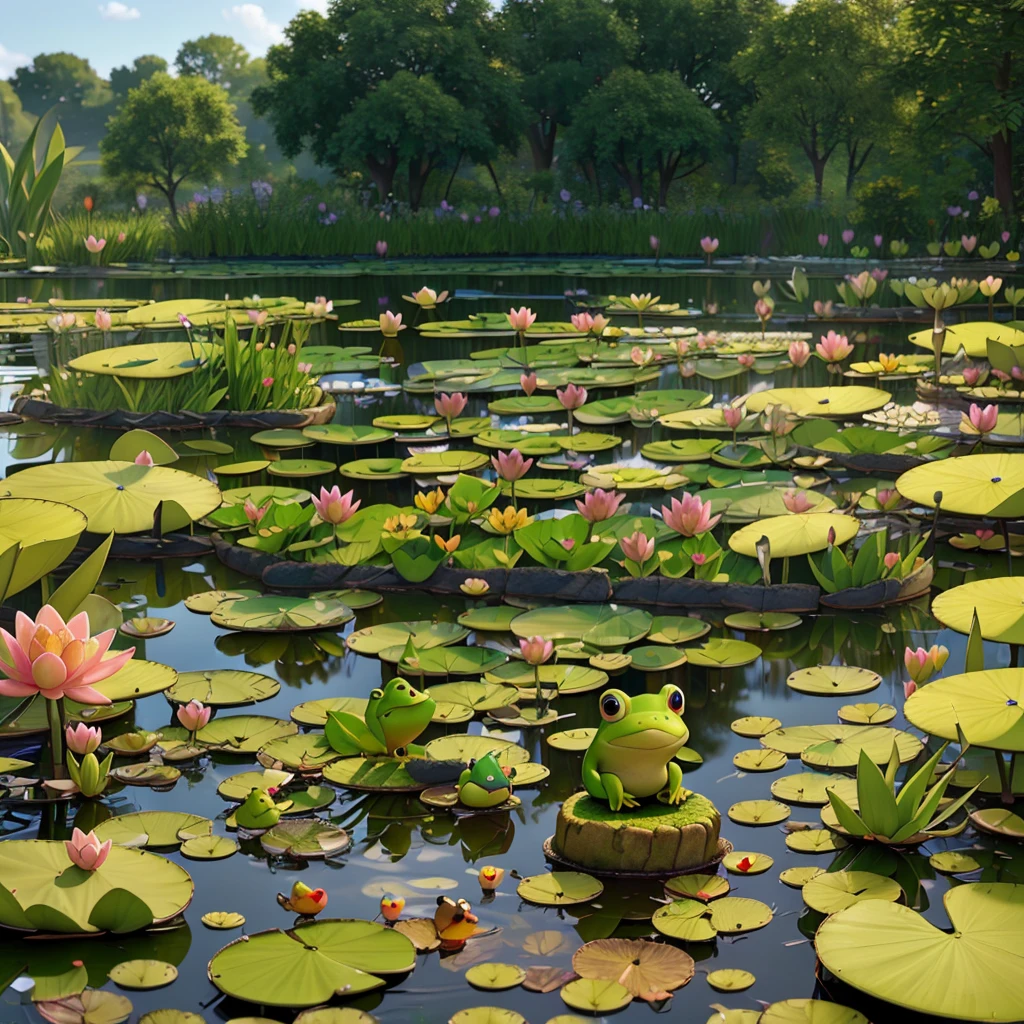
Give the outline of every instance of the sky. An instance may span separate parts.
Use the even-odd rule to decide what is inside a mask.
[[[47,0],[0,0],[0,78],[8,78],[16,67],[25,65],[39,52],[69,51],[86,58],[103,77],[107,77],[112,67],[131,63],[136,56],[155,53],[171,63],[183,41],[214,32],[236,37],[254,56],[263,56],[268,46],[281,40],[283,26],[303,7],[326,11],[327,0],[265,0],[261,3],[227,0]]]

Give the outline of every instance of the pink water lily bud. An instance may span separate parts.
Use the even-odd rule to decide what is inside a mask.
[[[1004,244],[1009,242],[1012,234],[1008,231],[1004,230],[1001,234],[1001,240]]]
[[[989,434],[996,428],[998,422],[999,406],[994,404],[986,405],[982,407],[972,402],[967,418],[970,425],[979,434]]]
[[[827,534],[827,544],[829,548],[833,547],[835,545],[837,537],[836,532],[834,527],[830,527]]]
[[[567,551],[572,551],[576,543],[575,539],[571,538],[565,538],[559,542],[563,548]]]
[[[23,612],[16,612],[15,635],[0,629],[7,652],[6,658],[0,651],[0,671],[6,678],[0,679],[0,696],[21,698],[40,694],[51,701],[66,697],[81,703],[110,705],[110,699],[94,688],[95,684],[113,675],[130,660],[135,651],[134,647],[105,658],[117,631],[110,629],[93,638],[90,634],[88,613],[81,612],[66,622],[52,606],[45,604],[34,620]]]
[[[186,704],[180,705],[176,711],[176,716],[180,724],[191,733],[195,733],[206,726],[211,716],[212,708],[203,705],[200,701],[193,699]]]
[[[979,529],[975,531],[976,537],[982,542],[989,540],[996,535],[993,529]]]
[[[581,333],[588,333],[592,329],[594,322],[593,316],[588,312],[582,312],[571,316],[571,322],[574,328]]]
[[[829,235],[825,233],[820,233],[817,237],[818,243],[822,248],[826,248],[829,242]]]
[[[494,468],[501,479],[513,483],[524,476],[532,466],[534,461],[532,458],[524,459],[518,449],[513,449],[507,453],[499,451],[496,456],[492,456],[491,461]]]
[[[999,291],[1003,284],[1003,279],[990,275],[978,283],[981,294],[986,297],[994,297]]]
[[[965,367],[962,372],[965,383],[970,386],[976,385],[981,375],[981,369],[977,367]]]
[[[690,555],[690,560],[694,565],[701,566],[705,564],[707,560],[707,554],[702,552],[697,552]]]
[[[411,293],[412,300],[423,309],[434,309],[440,301],[442,304],[448,297],[447,289],[439,294],[433,289],[425,286]]]
[[[837,363],[842,361],[854,351],[846,336],[838,334],[834,331],[829,331],[819,342],[816,346],[816,351],[823,360],[829,363]]]
[[[586,388],[569,382],[564,389],[556,390],[556,396],[561,405],[568,411],[576,410],[586,402],[588,393]]]
[[[262,326],[266,322],[268,315],[267,310],[261,310],[251,309],[247,311],[247,316],[250,322],[258,326]]]
[[[653,234],[649,236],[649,244],[651,249],[656,252],[660,249],[660,239]]]
[[[336,526],[344,523],[350,519],[360,507],[361,501],[357,500],[353,501],[353,491],[351,490],[342,495],[339,485],[334,485],[330,491],[322,486],[319,496],[314,495],[312,499],[315,510],[322,521]]]
[[[448,419],[453,419],[458,417],[466,407],[469,398],[464,394],[456,392],[449,395],[443,393],[435,397],[434,403],[437,414]]]
[[[117,236],[118,243],[122,243],[126,241],[127,235],[125,231],[120,231]]]
[[[710,255],[714,253],[719,247],[719,239],[708,236],[701,237],[700,244],[701,248],[705,254]]]
[[[97,750],[102,740],[102,733],[100,728],[87,726],[79,721],[75,726],[69,724],[65,728],[65,738],[68,749],[79,756],[83,756]]]
[[[554,643],[538,635],[520,639],[519,643],[523,659],[532,666],[542,665],[550,659],[554,650]]]
[[[805,513],[814,508],[814,503],[809,500],[805,492],[799,490],[791,489],[782,493],[782,500],[784,505],[789,512],[797,514]]]
[[[719,304],[716,302],[709,302],[704,305],[705,313],[710,316],[714,316],[718,314],[719,310]]]
[[[273,386],[274,382],[274,378],[268,376],[261,381],[261,385],[266,388]]]
[[[243,510],[247,520],[251,523],[258,524],[266,514],[270,507],[271,502],[269,501],[262,506],[257,506],[252,500],[247,498],[243,506]]]
[[[106,244],[106,238],[97,239],[94,235],[90,234],[84,241],[85,246],[88,251],[93,254],[97,254],[102,251]]]
[[[873,241],[876,248],[881,248],[883,241],[883,235],[879,234],[875,234],[873,237]]]
[[[646,536],[642,531],[638,530],[629,536],[620,540],[620,546],[626,558],[640,565],[644,564],[653,555],[655,547],[655,540]]]
[[[841,237],[844,244],[849,245],[854,240],[855,234],[854,229],[847,228],[842,231]]]
[[[154,461],[152,456],[148,450],[143,450],[135,457],[134,462],[136,465],[147,466],[154,466]]]
[[[97,328],[103,331],[110,331],[112,324],[112,316],[107,310],[101,309],[97,309],[94,315],[94,321]]]
[[[652,348],[648,347],[645,351],[638,346],[633,346],[630,353],[631,362],[638,367],[643,367],[654,361],[654,354]]]
[[[184,327],[186,330],[191,329],[192,325],[188,317],[184,314],[177,314],[177,318],[182,327]]]
[[[400,330],[404,329],[402,322],[402,313],[396,314],[388,311],[379,315],[379,326],[382,333],[385,337],[397,337]]]
[[[917,683],[912,680],[908,680],[903,682],[903,687],[905,699],[909,699],[914,694],[918,688]]]
[[[885,269],[879,268],[875,268],[871,270],[871,277],[876,281],[880,283],[886,280],[889,272]]]
[[[736,356],[738,364],[747,369],[751,368],[755,365],[756,357],[753,353],[743,353]]]
[[[802,368],[809,361],[811,354],[810,345],[805,341],[793,341],[788,348],[788,357],[791,364],[797,368]]]
[[[537,374],[531,371],[530,373],[525,373],[520,376],[520,380],[521,388],[527,396],[532,396],[537,387]]]
[[[87,871],[94,871],[100,868],[106,860],[112,847],[112,840],[101,842],[92,830],[87,834],[76,827],[70,840],[65,840],[65,847],[68,857],[75,866]]]
[[[696,495],[684,493],[681,499],[671,498],[669,506],[662,506],[661,511],[664,522],[674,531],[686,537],[698,536],[714,528],[721,518],[721,514],[715,516],[711,516],[711,501],[704,502]]]
[[[598,336],[602,335],[606,327],[610,324],[610,319],[600,314],[595,314],[592,318],[592,322],[591,331],[594,335]]]
[[[833,315],[834,305],[831,300],[823,301],[819,300],[815,300],[813,304],[813,308],[816,315],[820,318],[829,318]]]
[[[375,244],[375,249],[377,256],[383,258],[388,253],[388,243],[383,240],[378,240]]]
[[[588,522],[593,523],[604,521],[614,516],[625,497],[624,493],[613,491],[608,491],[599,488],[587,493],[582,501],[577,499],[575,503],[579,512]]]
[[[519,333],[527,331],[537,318],[537,314],[533,313],[528,307],[523,306],[519,309],[511,308],[507,314],[508,321],[513,330]]]
[[[949,652],[946,647],[939,645],[934,645],[926,650],[921,647],[914,649],[908,646],[905,649],[904,661],[906,669],[912,680],[919,685],[925,683],[936,672],[941,670],[949,656]]]
[[[689,340],[684,338],[674,339],[670,341],[668,347],[677,357],[681,357],[689,352],[690,346]]]
[[[978,240],[976,235],[966,236],[968,235],[961,235],[961,243],[965,252],[969,254],[973,252],[977,245]]]
[[[887,552],[884,557],[883,561],[887,569],[891,571],[900,561],[900,555],[896,552]]]
[[[757,300],[754,306],[755,313],[760,320],[765,321],[771,318],[773,310],[772,305],[766,299],[762,298]]]
[[[891,489],[882,489],[876,490],[876,500],[880,507],[885,511],[889,511],[895,508],[901,502],[901,495],[893,488]]]
[[[736,407],[732,406],[727,406],[722,411],[723,418],[727,426],[733,430],[737,429],[741,423],[744,417],[745,411],[743,406]]]

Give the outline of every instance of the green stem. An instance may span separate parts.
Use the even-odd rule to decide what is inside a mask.
[[[65,777],[64,762],[64,703],[63,698],[55,700],[44,698],[50,732],[51,753],[54,779],[61,779]]]

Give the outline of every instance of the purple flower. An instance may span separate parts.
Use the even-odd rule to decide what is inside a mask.
[[[389,306],[389,296],[385,296],[378,297],[378,305],[383,308]]]
[[[947,206],[947,215],[953,218],[960,216],[962,212],[962,208],[959,206]]]
[[[468,222],[469,220],[469,214],[465,212],[464,212],[460,214],[460,219],[464,222]]]
[[[559,197],[563,203],[568,203],[571,199],[571,194],[568,190],[563,188],[559,193]]]
[[[488,213],[490,217],[495,218],[500,215],[500,208],[496,206],[489,207]]]
[[[829,242],[829,235],[825,233],[820,233],[818,236],[818,243],[823,249],[826,248]]]
[[[273,188],[271,183],[261,180],[251,182],[251,187],[254,197],[259,201],[267,199],[273,194]]]
[[[876,248],[881,248],[883,241],[883,236],[880,234],[875,234],[873,240]]]
[[[210,190],[209,197],[211,203],[216,204],[222,201],[225,193],[223,188],[216,187]]]
[[[855,234],[853,229],[848,228],[842,231],[842,239],[844,243],[848,245],[854,240]]]
[[[1008,243],[1012,234],[1008,231],[1003,231],[1000,236],[1003,243]]]
[[[473,219],[474,223],[478,224],[482,222],[482,217],[479,215],[475,215]]]
[[[327,213],[327,204],[324,202],[320,202],[318,205],[319,212],[323,213]]]
[[[977,201],[979,198],[979,193],[975,190],[971,190],[967,195],[968,201]]]
[[[442,199],[440,205],[440,209],[445,212],[449,212],[452,208],[446,199]]]
[[[209,195],[204,192],[193,192],[193,201],[200,205],[205,204],[209,199]]]
[[[142,193],[138,193],[136,197],[136,204],[139,210],[145,210],[148,204],[148,199],[146,195]]]
[[[332,212],[328,215],[328,221],[331,225],[336,222],[338,218],[336,213]]]
[[[643,207],[643,201],[641,197],[637,197],[633,199],[633,208],[638,210]]]

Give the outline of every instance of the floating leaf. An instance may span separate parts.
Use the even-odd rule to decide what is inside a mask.
[[[239,913],[219,911],[212,911],[202,915],[201,920],[203,924],[210,928],[220,930],[225,930],[242,926],[245,922],[245,917]]]
[[[808,881],[802,889],[802,898],[810,908],[827,915],[862,901],[871,899],[897,901],[902,897],[903,892],[899,884],[892,879],[866,871],[837,871],[820,874]]]
[[[687,648],[686,652],[689,663],[696,666],[719,669],[737,667],[753,663],[761,656],[761,649],[755,645],[744,641],[725,638],[713,638],[696,647]]]
[[[123,962],[112,968],[108,975],[119,987],[127,989],[153,989],[162,987],[171,983],[178,977],[178,969],[172,964],[156,960],[132,960]]]
[[[224,836],[199,836],[183,842],[180,849],[181,854],[191,859],[206,860],[220,860],[231,856],[238,851],[239,845],[234,839]]]
[[[748,875],[760,874],[770,869],[773,865],[774,859],[766,854],[747,851],[734,851],[728,853],[723,859],[723,865],[730,873]]]
[[[769,772],[776,771],[784,767],[789,759],[780,751],[763,748],[739,751],[733,758],[733,764],[742,771],[751,772]]]
[[[520,966],[513,964],[489,962],[475,965],[467,970],[465,976],[467,982],[475,988],[495,991],[518,987],[526,977],[526,971]]]
[[[54,1024],[121,1024],[129,1018],[133,1009],[132,1003],[128,998],[115,993],[101,990],[88,989],[78,995],[51,1002],[39,1002],[35,1004],[37,1010],[44,1019]]]
[[[650,1000],[664,999],[663,993],[670,992],[685,985],[692,979],[694,972],[694,960],[683,951],[667,944],[648,941],[610,938],[588,942],[574,954],[572,964],[575,971],[581,978],[599,981],[614,981],[626,987],[634,997]]]
[[[350,846],[351,840],[347,832],[332,823],[315,818],[284,819],[260,836],[260,842],[264,850],[272,855],[292,857],[302,859],[315,859],[335,855]]]
[[[548,734],[546,738],[547,744],[555,749],[578,752],[586,750],[590,745],[597,733],[597,728],[585,727]]]
[[[763,826],[777,824],[785,820],[790,816],[791,810],[786,804],[772,800],[749,800],[733,804],[727,812],[730,819],[740,824],[755,826]]]
[[[897,710],[892,704],[864,703],[855,703],[857,704],[844,705],[838,709],[837,715],[842,722],[850,724],[865,725],[882,725],[892,720],[897,715]]]
[[[786,835],[786,844],[789,849],[798,852],[812,854],[830,853],[847,845],[845,840],[828,829],[803,829]]]
[[[858,1011],[833,1003],[820,1000],[798,998],[772,1003],[759,1018],[760,1024],[868,1024],[868,1019]]]
[[[222,669],[179,673],[174,685],[164,692],[166,697],[174,702],[184,704],[194,699],[211,706],[236,706],[258,702],[276,695],[280,689],[280,683],[270,677],[254,672]]]
[[[748,716],[734,720],[730,727],[733,732],[740,736],[752,738],[759,738],[781,727],[782,723],[779,719],[768,716]]]
[[[808,772],[790,775],[774,780],[771,787],[772,795],[783,802],[822,806],[828,803],[827,790],[837,784],[848,780],[846,776],[836,775],[825,775],[814,772]]]
[[[555,871],[550,873],[522,878],[517,887],[518,896],[529,902],[545,906],[562,906],[589,902],[599,897],[604,888],[603,883],[592,876],[577,872]]]
[[[822,696],[860,694],[874,689],[881,683],[881,676],[867,669],[851,666],[821,665],[798,670],[787,676],[787,685],[798,692]]]
[[[798,866],[784,869],[780,873],[779,880],[792,888],[802,889],[808,882],[825,872],[824,868],[813,866]]]
[[[184,812],[172,811],[141,811],[114,816],[98,824],[94,831],[101,841],[111,840],[116,845],[143,845],[154,848],[178,847],[184,838],[212,834],[213,823],[209,818]]]
[[[881,765],[888,762],[895,741],[901,764],[915,759],[923,745],[917,738],[908,733],[882,726],[821,725],[787,727],[778,729],[762,738],[762,745],[782,751],[790,756],[800,755],[805,764],[820,769],[854,768],[859,760],[861,750],[865,750],[874,762]]]
[[[929,864],[940,873],[953,875],[971,873],[981,869],[981,864],[972,856],[970,851],[943,851],[929,856]]]
[[[521,1015],[513,1010],[496,1007],[473,1007],[457,1011],[449,1019],[448,1024],[527,1024],[526,1019]]]
[[[665,888],[669,894],[675,897],[686,897],[706,901],[726,895],[730,890],[729,880],[721,875],[697,874],[681,875],[671,878],[665,882]]]
[[[559,989],[561,998],[569,1007],[593,1014],[611,1013],[623,1008],[633,1000],[633,993],[623,985],[613,980],[603,980],[583,978],[577,978]]]
[[[755,983],[756,979],[752,973],[739,969],[720,969],[708,973],[706,980],[711,987],[718,991],[731,992],[742,991],[749,988]]]

